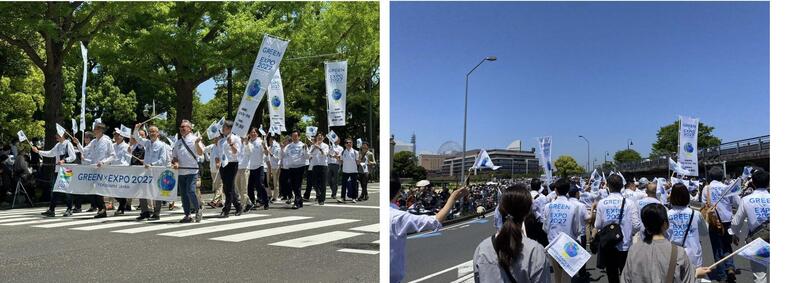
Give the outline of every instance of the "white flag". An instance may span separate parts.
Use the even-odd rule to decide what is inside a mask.
[[[75,119],[72,119],[72,130],[74,136],[78,131],[80,129],[78,128],[77,123]]]
[[[270,133],[278,134],[282,131],[286,131],[285,124],[285,108],[284,93],[282,85],[282,80],[280,70],[277,69],[271,81],[267,92],[269,99],[269,106],[268,106],[270,121]],[[276,126],[277,132],[271,129]]]
[[[574,240],[563,232],[560,232],[559,234],[546,248],[547,253],[572,277],[580,270],[591,257],[591,254],[584,249]]]
[[[747,259],[758,263],[766,267],[769,267],[770,251],[770,244],[758,237],[757,239],[748,244],[745,249],[738,254]]]
[[[746,179],[746,178],[750,178],[752,175],[752,167],[750,166],[745,166],[743,169],[742,177]]]
[[[263,128],[263,125],[259,125],[259,127],[258,131],[262,136],[266,136],[266,133]]]
[[[735,182],[729,186],[726,190],[727,192],[725,196],[730,196],[739,195],[742,191],[743,189],[742,184],[742,180],[741,178],[737,178]]]
[[[92,129],[93,131],[95,127],[98,123],[102,123],[102,118],[96,118],[93,122],[91,131]]]
[[[63,137],[64,133],[66,133],[66,131],[60,124],[56,123],[56,127],[57,133],[58,135]]]
[[[335,143],[338,138],[337,134],[335,132],[331,130],[326,136],[327,137],[331,144],[331,145],[335,144]]]
[[[318,128],[314,126],[307,126],[306,129],[306,135],[309,140],[314,141],[314,137],[316,136]]]
[[[163,112],[159,114],[154,117],[155,119],[162,120],[167,120],[167,112]]]
[[[356,148],[359,149],[360,149],[362,145],[362,141],[361,138],[358,138],[356,141]]]
[[[86,87],[87,79],[88,57],[88,50],[81,41],[80,43],[82,56],[83,60],[83,67],[82,90],[81,106],[80,129],[81,131],[85,131],[86,119],[85,121],[86,99]]]
[[[129,128],[121,124],[120,127],[120,135],[126,138],[131,138],[131,136],[132,130]]]
[[[328,106],[328,122],[329,126],[344,126],[346,123],[346,101],[347,79],[347,60],[341,61],[325,62],[326,89]]]
[[[269,129],[269,133],[274,136],[278,136],[281,132],[281,128],[277,125],[271,123],[271,125]]]
[[[697,143],[697,139],[699,127],[699,119],[689,117],[679,116],[679,141],[678,148],[679,146],[678,160],[677,160],[688,173],[683,175],[694,176],[698,176],[698,165],[697,152],[698,148]]]
[[[481,151],[475,160],[475,161],[472,167],[470,167],[470,170],[473,170],[483,168],[488,168],[492,170],[496,170],[500,168],[500,166],[495,166],[491,160],[490,157],[487,152],[483,149],[481,149]]]
[[[268,86],[277,70],[282,59],[286,48],[289,42],[275,38],[265,34],[256,59],[250,74],[245,92],[240,103],[233,125],[232,132],[240,136],[245,136],[253,119],[254,114],[260,103]]]
[[[21,130],[17,132],[18,136],[19,142],[22,142],[28,140],[23,130]]]
[[[669,168],[677,174],[682,176],[689,175],[690,173],[688,170],[684,169],[682,165],[680,163],[676,162],[670,158],[669,159]]]
[[[555,172],[555,167],[552,162],[551,157],[551,153],[552,139],[549,135],[545,137],[542,137],[538,139],[540,146],[540,150],[542,158],[542,162],[544,162],[545,176],[546,174],[545,184],[549,185],[552,181],[552,175],[554,170]]]
[[[212,123],[209,127],[206,132],[207,136],[209,139],[213,139],[219,136],[220,136],[222,129],[222,125],[224,125],[225,118],[223,116],[218,122]]]

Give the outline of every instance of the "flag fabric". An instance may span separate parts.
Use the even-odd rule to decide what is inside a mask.
[[[326,95],[328,104],[328,126],[345,126],[346,122],[346,113],[347,67],[347,63],[346,59],[341,61],[325,62]]]
[[[742,177],[745,178],[750,178],[752,175],[752,167],[750,166],[745,166],[743,169]]]
[[[495,166],[491,160],[487,152],[483,149],[481,149],[481,150],[473,165],[470,169],[473,170],[484,168],[488,168],[492,170],[496,170],[500,168],[500,166]]]
[[[282,80],[280,70],[276,70],[276,71],[267,90],[268,98],[268,106],[270,121],[270,133],[278,134],[282,131],[286,131],[285,124],[285,112],[284,93],[282,85]],[[272,130],[272,127],[277,127],[277,131]]]
[[[673,177],[671,177],[671,183],[672,185],[684,183],[682,179]]]
[[[92,127],[92,131],[98,123],[102,123],[102,118],[96,118],[93,122]]]
[[[672,158],[669,158],[669,168],[677,174],[683,176],[688,175],[691,173],[689,171],[683,168],[682,164],[679,163],[674,161]]]
[[[306,129],[306,135],[309,140],[314,141],[314,137],[318,134],[317,133],[318,128],[314,126],[307,126]]]
[[[262,136],[266,136],[267,133],[264,131],[263,126],[264,125],[259,125],[259,127],[258,131]]]
[[[694,176],[698,176],[699,169],[698,168],[698,158],[697,154],[698,148],[697,139],[698,135],[699,119],[685,116],[679,116],[679,142],[678,147],[679,149],[677,162],[681,164],[682,168],[686,169],[687,173],[682,175]]]
[[[163,112],[155,116],[154,118],[160,120],[167,120],[167,112],[165,112],[167,111]]]
[[[582,268],[591,257],[591,254],[582,247],[573,239],[561,231],[559,234],[546,248],[547,253],[572,277]]]
[[[64,133],[66,133],[66,129],[63,128],[60,124],[56,123],[56,127],[57,133],[58,135],[63,137]]]
[[[331,130],[326,136],[330,142],[332,146],[336,141],[338,139],[338,135],[333,131]]]
[[[284,55],[289,42],[269,35],[265,34],[262,40],[262,44],[258,50],[258,54],[253,65],[247,84],[235,117],[232,132],[240,136],[245,136],[255,115],[255,112],[261,102],[265,93],[272,81],[274,75],[278,69]]]
[[[361,138],[358,138],[356,141],[356,148],[360,149],[362,145],[362,141]]]
[[[742,180],[741,178],[737,178],[734,183],[729,186],[726,190],[727,192],[725,196],[729,196],[738,195],[742,192],[743,189],[742,184]]]
[[[552,183],[552,175],[556,168],[555,167],[552,162],[551,156],[552,136],[547,136],[538,138],[542,158],[542,162],[544,162],[545,176],[545,184],[549,184]]]
[[[17,135],[18,135],[19,142],[22,142],[28,140],[23,130],[19,130],[21,131],[18,131]]]
[[[75,119],[72,119],[72,130],[74,136],[78,131],[80,129],[78,128],[77,123]]]
[[[747,247],[742,250],[738,255],[739,255],[749,260],[760,264],[766,267],[769,267],[770,249],[770,244],[760,238],[758,238],[751,242],[747,244]]]
[[[86,119],[85,121],[86,99],[86,87],[87,79],[88,57],[88,50],[81,41],[80,43],[81,51],[83,62],[83,76],[82,80],[81,103],[80,129],[80,130],[85,132]]]
[[[269,130],[269,133],[274,136],[278,136],[281,132],[282,131],[279,125],[271,123]]]
[[[218,121],[213,123],[208,127],[206,132],[207,136],[209,139],[213,139],[221,135],[222,127],[224,124],[225,118],[223,117]]]
[[[120,127],[120,135],[126,138],[131,138],[131,136],[132,130],[129,128],[121,124]]]

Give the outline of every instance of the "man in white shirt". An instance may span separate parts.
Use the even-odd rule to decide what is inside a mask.
[[[73,162],[76,158],[75,150],[71,143],[62,136],[60,135],[56,135],[57,144],[50,150],[46,151],[40,150],[35,146],[31,148],[32,152],[37,153],[43,157],[54,157],[56,165],[60,165]],[[48,217],[54,217],[55,215],[54,209],[55,209],[58,196],[63,195],[67,209],[62,216],[67,217],[72,215],[72,195],[70,194],[60,193],[51,191],[51,195],[49,209],[41,214]],[[55,166],[56,173],[58,172],[59,166]]]
[[[115,128],[113,135],[114,144],[113,145],[115,153],[115,158],[110,165],[121,166],[129,166],[132,155],[128,151],[129,145],[125,141],[119,129]],[[118,207],[114,214],[115,216],[119,215],[123,215],[127,207],[130,211],[130,205],[127,198],[116,198],[119,206]]]
[[[361,193],[359,197],[358,196],[358,201],[364,201],[368,200],[368,192],[367,188],[370,177],[370,168],[376,163],[374,158],[374,154],[370,151],[368,142],[363,142],[361,150],[359,154],[361,159],[361,167],[364,171],[358,176],[360,177],[359,182],[361,185]]]
[[[110,164],[116,157],[112,141],[108,136],[104,135],[106,128],[105,124],[101,123],[96,123],[93,130],[95,138],[85,147],[78,145],[79,149],[82,153],[81,155],[83,159],[82,164],[87,164],[96,165],[99,169],[104,165]],[[98,195],[94,195],[96,196],[90,197],[95,207],[97,207],[98,211],[94,218],[103,218],[107,216],[105,204],[102,196]]]
[[[355,203],[355,199],[357,196],[357,188],[356,186],[358,178],[358,173],[357,164],[359,160],[359,152],[353,148],[353,144],[352,139],[345,139],[345,148],[342,153],[340,161],[343,174],[342,175],[342,183],[341,200],[336,200],[341,203],[346,201],[348,196],[350,197],[352,202]]]
[[[716,211],[723,226],[723,233],[718,232],[713,229],[709,229],[709,237],[711,244],[714,260],[718,261],[733,252],[731,244],[734,238],[725,231],[731,228],[733,206],[739,204],[740,199],[738,195],[725,196],[728,186],[722,182],[724,175],[723,169],[717,165],[708,170],[708,177],[711,181],[701,192],[700,199],[704,204],[708,199],[711,204],[717,203],[716,207]],[[708,275],[710,280],[720,280],[735,281],[735,267],[733,258],[724,261],[711,271]]]
[[[231,120],[225,120],[223,127],[223,134],[216,146],[218,150],[215,163],[217,164],[223,183],[223,191],[225,195],[225,202],[220,217],[227,218],[229,214],[232,205],[236,208],[234,216],[240,216],[242,212],[242,206],[234,184],[239,165],[239,152],[242,148],[241,138],[231,132],[233,124]]]
[[[633,236],[641,227],[640,219],[635,201],[625,199],[620,192],[622,189],[622,177],[616,174],[613,174],[607,177],[607,184],[609,191],[608,197],[598,201],[596,218],[594,223],[595,229],[601,230],[604,227],[610,224],[618,224],[622,231],[623,239],[610,254],[605,255],[604,258],[607,259],[604,263],[609,282],[614,283],[620,282],[620,275],[626,261],[627,255]],[[623,213],[621,223],[619,220],[620,213]]]
[[[218,140],[218,138],[211,139],[211,144],[207,145],[204,149],[205,159],[209,161],[210,172],[212,179],[212,191],[214,191],[214,196],[211,201],[206,204],[212,207],[222,207],[223,198],[224,194],[223,193],[221,177],[219,175],[216,156],[217,156],[217,148],[215,144]]]
[[[769,173],[761,168],[754,167],[751,172],[752,176],[752,183],[756,189],[750,194],[741,199],[738,210],[733,217],[731,223],[731,229],[727,232],[731,235],[736,235],[743,229],[747,229],[749,237],[763,224],[768,228],[770,217],[770,192],[768,191],[769,185]],[[751,260],[751,269],[756,283],[767,282],[767,273],[769,268]],[[734,243],[738,245],[739,241],[738,236],[734,236]],[[743,225],[747,219],[747,226]]]
[[[319,205],[324,205],[326,194],[325,178],[326,178],[328,167],[328,162],[329,146],[324,141],[324,136],[322,133],[318,133],[313,144],[309,147],[308,151],[310,162],[312,178],[311,178],[316,194],[316,200]],[[307,191],[306,200],[311,194]]]
[[[330,148],[327,161],[328,165],[327,182],[331,189],[331,198],[337,201],[338,183],[339,176],[340,170],[340,165],[341,155],[344,149],[343,147],[339,145],[340,141],[337,135],[335,141],[330,141],[332,145],[331,144]]]
[[[299,132],[296,130],[291,133],[291,141],[285,148],[285,153],[282,160],[289,171],[289,185],[294,196],[294,203],[291,209],[297,209],[302,208],[303,202],[301,192],[301,187],[304,173],[307,170],[308,154],[307,146],[302,142],[300,140]]]
[[[543,214],[545,219],[543,227],[548,236],[548,241],[552,242],[562,232],[570,237],[574,240],[578,241],[582,224],[585,220],[585,212],[582,211],[583,205],[570,201],[568,196],[571,186],[569,180],[565,178],[560,178],[555,184],[557,195],[556,199],[544,206]],[[571,277],[558,263],[553,260],[551,264],[554,270],[554,281],[557,283],[569,281]]]
[[[244,208],[246,213],[255,207],[256,203],[265,210],[269,209],[269,198],[265,189],[264,183],[264,169],[265,165],[264,158],[264,147],[262,138],[259,137],[258,128],[252,127],[248,135],[248,138],[245,143],[248,149],[245,154],[249,155],[249,162],[247,166],[248,173],[247,188],[247,194],[249,199],[252,200],[253,204],[249,204]],[[255,191],[258,191],[258,199],[256,199]]]
[[[249,138],[247,135],[241,138],[241,148],[239,151],[238,156],[239,164],[235,181],[236,190],[240,198],[240,202],[244,205],[244,212],[247,212],[254,207],[255,200],[251,199],[247,193],[249,177],[250,172],[249,167],[250,159],[252,151],[252,145],[248,142]]]
[[[268,185],[268,194],[271,196],[270,203],[274,203],[281,193],[279,188],[280,182],[279,176],[280,172],[280,165],[281,147],[272,135],[268,133],[266,143],[264,144],[266,157],[267,157],[267,183],[269,184],[269,180],[273,181]]]
[[[143,164],[144,168],[148,168],[152,166],[169,166],[170,160],[170,153],[166,144],[160,140],[160,134],[159,129],[155,126],[151,125],[148,129],[149,139],[145,140],[140,136],[135,136],[131,141],[132,144],[138,144],[145,149]],[[151,200],[145,199],[139,199],[139,207],[141,211],[140,215],[135,220],[140,221],[146,219],[151,221],[160,220],[160,213],[162,202],[157,200],[153,200],[154,204],[154,209],[151,213],[150,208]],[[136,124],[133,132],[137,132],[141,124]],[[130,146],[129,151],[134,147]]]
[[[180,126],[178,139],[175,143],[171,153],[173,161],[173,169],[178,169],[178,192],[181,196],[182,206],[184,213],[184,217],[179,223],[201,222],[202,218],[202,206],[196,194],[196,184],[200,166],[198,161],[199,157],[203,155],[204,147],[201,139],[192,133],[193,125],[189,120],[182,120]],[[191,216],[192,207],[196,211],[194,220]]]

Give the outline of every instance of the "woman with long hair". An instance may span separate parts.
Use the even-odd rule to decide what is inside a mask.
[[[498,211],[503,221],[502,225],[497,233],[481,242],[475,251],[473,260],[475,282],[550,282],[550,267],[546,259],[544,247],[540,244],[526,236],[523,223],[530,214],[532,199],[525,185],[517,184],[506,189],[501,198],[500,205]]]

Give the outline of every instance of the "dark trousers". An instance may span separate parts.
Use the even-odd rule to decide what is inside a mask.
[[[328,167],[319,165],[312,167],[311,176],[312,184],[316,193],[317,203],[324,203],[326,196],[326,178]]]
[[[238,167],[238,162],[230,162],[224,167],[220,168],[220,174],[222,179],[223,185],[223,191],[225,195],[225,201],[223,209],[223,212],[230,212],[231,206],[232,204],[236,209],[237,211],[241,210],[241,205],[238,194],[235,188],[235,178],[237,173]]]
[[[98,211],[107,209],[106,208],[105,205],[103,198],[103,196],[97,195],[91,195],[93,196],[88,196],[90,197],[92,202],[92,206],[98,209]]]
[[[248,185],[247,189],[248,195],[251,201],[256,202],[255,193],[257,190],[259,198],[257,202],[262,204],[266,204],[269,200],[269,198],[266,192],[265,187],[263,182],[264,178],[264,167],[259,167],[259,168],[251,170],[250,171],[248,179]]]
[[[361,185],[361,194],[359,198],[362,199],[366,199],[368,195],[367,190],[368,181],[369,177],[369,173],[362,173],[360,174],[359,175],[359,182]]]
[[[290,198],[291,196],[291,188],[289,184],[290,184],[290,170],[281,168],[280,170],[279,177],[279,186],[280,192],[279,192],[282,197]]]
[[[301,166],[303,167],[291,168],[289,170],[289,185],[294,196],[294,203],[298,208],[302,206],[303,202],[302,200],[301,189],[303,177],[304,173],[308,170],[306,166]]]
[[[709,236],[712,248],[712,251],[715,262],[732,253],[732,236],[726,232],[730,227],[732,223],[728,222],[723,224],[723,234],[721,235],[709,229]],[[726,269],[731,269],[735,270],[733,259],[731,258],[714,268],[708,275],[710,280],[726,280]]]
[[[313,173],[309,170],[309,166],[306,166],[306,185],[305,191],[303,195],[305,199],[309,199],[310,197],[310,193],[313,187],[312,174]]]
[[[357,198],[357,185],[359,173],[342,173],[342,185],[341,198],[345,200],[346,196],[352,199]]]
[[[50,211],[54,211],[55,207],[56,207],[56,203],[60,197],[63,197],[65,203],[68,210],[72,210],[72,195],[70,194],[63,193],[51,191],[51,194],[49,208]]]
[[[125,198],[115,198],[118,202],[119,205],[118,210],[124,211],[127,205],[127,199]]]
[[[605,267],[608,278],[608,283],[620,283],[620,275],[624,267],[628,253],[628,251],[619,251],[614,248],[609,255],[605,258],[609,259]]]
[[[328,169],[326,179],[328,186],[330,186],[331,190],[331,197],[335,199],[338,188],[338,183],[339,169],[339,165],[335,163],[329,163],[328,165]]]

